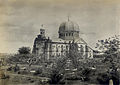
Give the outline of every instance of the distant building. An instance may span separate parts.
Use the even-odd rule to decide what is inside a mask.
[[[43,54],[45,59],[49,59],[53,58],[54,59],[58,57],[62,57],[60,56],[65,55],[68,53],[69,53],[71,43],[77,43],[78,47],[78,49],[77,47],[79,53],[82,54],[82,58],[93,58],[93,51],[82,38],[80,38],[79,34],[80,30],[79,32],[79,28],[78,24],[75,23],[69,20],[66,22],[64,22],[60,24],[59,30],[58,32],[59,36],[58,40],[52,40],[48,37],[49,38],[46,38],[45,33],[45,29],[41,28],[43,29],[40,29],[40,34],[35,38],[33,48],[33,53],[37,55],[38,56],[42,56]]]

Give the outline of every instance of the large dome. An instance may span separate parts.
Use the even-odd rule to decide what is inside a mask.
[[[61,23],[59,28],[59,32],[72,31],[79,31],[79,27],[78,24],[72,21],[69,21]]]
[[[68,20],[67,22],[64,22],[60,24],[59,30],[58,34],[59,32],[59,38],[63,39],[64,40],[73,40],[79,38],[79,28],[78,24]]]

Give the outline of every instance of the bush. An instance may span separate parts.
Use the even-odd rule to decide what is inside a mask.
[[[30,54],[30,49],[31,51],[30,47],[21,47],[21,49],[20,47],[18,51],[19,53],[20,54]]]
[[[61,81],[63,78],[64,77],[60,74],[55,73],[51,75],[51,79],[49,83],[52,84],[61,84],[59,83],[63,81]]]
[[[97,79],[100,84],[108,85],[109,84],[110,76],[108,73],[99,73]]]

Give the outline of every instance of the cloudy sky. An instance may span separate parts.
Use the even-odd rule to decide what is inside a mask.
[[[41,24],[44,24],[44,28],[46,29],[47,35],[48,36],[55,39],[58,37],[58,30],[59,26],[62,22],[67,21],[67,16],[70,15],[70,20],[75,22],[79,24],[80,30],[80,37],[82,37],[93,49],[95,46],[95,41],[96,43],[98,39],[104,39],[114,35],[120,34],[119,30],[120,28],[120,1],[118,0],[0,0],[0,52],[3,53],[12,53],[17,52],[18,48],[22,46],[29,46],[32,48],[35,37],[39,34],[39,29],[41,28]]]

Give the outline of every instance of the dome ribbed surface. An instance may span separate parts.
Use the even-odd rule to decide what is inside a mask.
[[[59,32],[68,31],[79,31],[79,27],[78,24],[71,21],[69,21],[61,23],[59,28]]]

